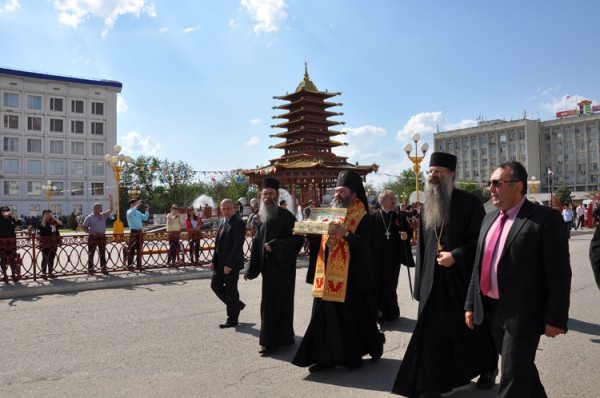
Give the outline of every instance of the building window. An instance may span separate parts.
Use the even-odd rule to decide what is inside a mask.
[[[519,140],[525,140],[525,131],[519,131]]]
[[[18,180],[14,181],[9,181],[5,180],[3,186],[4,186],[3,193],[4,195],[11,196],[19,196],[20,194],[19,185],[19,181]]]
[[[51,160],[48,163],[48,169],[49,175],[56,176],[64,176],[64,161],[60,160],[61,161]]]
[[[77,120],[73,120],[72,122],[71,120],[71,133],[78,134],[83,134],[84,132],[84,121]]]
[[[64,120],[60,119],[50,119],[50,131],[53,132],[63,132],[64,130]]]
[[[11,129],[18,129],[19,123],[19,117],[16,115],[4,115],[4,128]]]
[[[478,151],[479,150],[476,149],[472,150],[472,156],[473,158],[477,158],[478,156]]]
[[[19,166],[20,164],[18,159],[3,159],[2,162],[2,169],[4,174],[20,174],[20,168]]]
[[[50,143],[50,154],[64,154],[64,143],[63,141],[55,140],[51,140]]]
[[[84,162],[82,161],[72,161],[70,164],[70,176],[74,176],[78,177],[80,176],[84,176]]]
[[[54,194],[56,196],[63,196],[64,190],[64,183],[62,182],[53,182],[53,185],[57,188]]]
[[[481,148],[481,154],[482,156],[486,156],[487,154],[487,148]]]
[[[74,204],[73,207],[73,213],[77,215],[81,215],[83,210],[83,205],[81,204]]]
[[[27,195],[30,196],[40,196],[42,193],[42,183],[39,181],[28,181],[27,184]]]
[[[19,95],[15,93],[11,93],[5,92],[3,98],[3,105],[6,107],[18,108],[19,106]]]
[[[95,115],[104,115],[104,103],[100,102],[92,102],[92,114]]]
[[[62,215],[62,205],[58,204],[52,204],[51,207],[52,213],[59,216]]]
[[[84,142],[80,141],[75,141],[71,142],[71,155],[79,155],[83,156],[84,154]]]
[[[104,176],[104,166],[105,162],[90,162],[90,166],[91,176],[95,176],[96,177],[100,176]]]
[[[27,121],[27,129],[30,131],[41,131],[42,129],[42,118],[40,117],[28,116]]]
[[[499,138],[499,142],[502,143],[506,143],[506,134],[501,134]]]
[[[91,125],[91,134],[94,135],[103,135],[103,123],[101,122],[92,122]]]
[[[27,141],[27,152],[30,153],[42,153],[42,140],[40,139],[34,139],[28,138]]]
[[[29,216],[34,217],[40,216],[40,205],[30,205],[29,208]]]
[[[71,185],[71,196],[83,196],[84,192],[84,183],[82,182],[72,182]]]
[[[104,196],[104,183],[95,182],[97,183],[92,182],[91,185],[91,194],[94,196]]]
[[[50,110],[53,111],[58,112],[62,112],[63,110],[63,99],[59,98],[50,98]]]
[[[84,112],[84,101],[82,100],[72,100],[71,103],[71,111],[72,113],[76,113],[83,114]]]
[[[42,173],[42,160],[27,160],[27,174],[32,175],[41,175]]]
[[[105,156],[104,145],[104,143],[92,143],[91,146],[91,154],[95,156]]]
[[[31,110],[41,110],[42,108],[42,97],[40,96],[32,95],[28,95],[27,98],[27,108]]]
[[[19,138],[13,137],[4,137],[3,140],[3,148],[4,152],[19,152]]]

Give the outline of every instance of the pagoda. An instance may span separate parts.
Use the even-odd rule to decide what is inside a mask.
[[[271,117],[285,120],[270,127],[286,130],[269,136],[285,140],[268,148],[284,150],[282,157],[270,160],[268,166],[244,171],[251,183],[260,186],[264,177],[272,177],[279,180],[282,188],[288,190],[296,202],[304,206],[310,199],[319,204],[327,190],[335,188],[339,172],[343,170],[354,170],[365,180],[368,173],[377,171],[378,165],[361,165],[349,163],[347,157],[337,156],[332,149],[348,144],[331,138],[347,133],[329,129],[334,126],[342,125],[345,123],[328,119],[332,116],[342,116],[344,113],[333,112],[327,109],[343,104],[327,101],[331,98],[342,94],[319,91],[314,83],[310,80],[306,63],[304,77],[293,93],[282,96],[273,96],[274,99],[286,101],[283,105],[274,106],[273,110],[283,110],[281,114]]]

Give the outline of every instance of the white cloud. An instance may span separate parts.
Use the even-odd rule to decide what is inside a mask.
[[[192,27],[184,29],[183,32],[184,33],[190,33],[196,31],[200,29],[200,25],[195,26],[197,27]]]
[[[121,96],[119,95],[117,98],[117,113],[119,114],[126,113],[128,109],[128,106],[125,99]]]
[[[563,95],[561,98],[551,97],[546,100],[539,105],[546,111],[554,113],[560,111],[571,109],[575,109],[578,101],[580,101],[585,97],[578,95]]]
[[[163,33],[167,31],[168,31],[168,27],[163,27],[159,29],[159,33]]]
[[[84,21],[93,17],[104,19],[104,28],[101,34],[104,38],[112,28],[119,17],[123,15],[130,14],[139,17],[142,13],[152,17],[157,16],[154,4],[148,3],[144,0],[54,0],[54,7],[59,13],[58,17],[60,23],[76,29]]]
[[[0,6],[0,16],[4,13],[14,12],[15,11],[21,7],[19,1],[17,0],[9,0],[9,1]]]
[[[527,101],[532,101],[540,97],[544,98],[549,96],[553,93],[559,90],[562,86],[563,85],[559,83],[551,87],[544,87],[540,86],[536,91],[536,93],[527,98]]]
[[[234,19],[230,19],[228,23],[228,26],[232,29],[238,28],[237,27],[237,21]]]
[[[162,145],[149,136],[143,136],[137,132],[131,131],[121,139],[122,142],[123,152],[133,157],[141,155],[155,156],[161,153],[162,149]]]
[[[255,136],[253,137],[252,137],[243,145],[246,146],[253,146],[261,142],[260,138]]]
[[[371,163],[382,156],[381,152],[378,149],[378,144],[380,139],[388,133],[384,129],[378,126],[367,125],[354,128],[346,127],[340,131],[347,133],[345,137],[340,135],[331,139],[345,142],[349,145],[334,148],[333,150],[337,155],[347,157],[349,162],[354,163],[358,161],[359,163],[366,162]]]
[[[270,32],[278,31],[281,24],[285,21],[288,16],[284,9],[287,7],[284,0],[241,0],[241,5],[246,8],[252,19],[253,19],[259,23],[254,26],[254,32],[258,35],[261,31]]]
[[[259,117],[257,118],[252,119],[249,121],[251,125],[256,125],[262,122],[262,119]]]
[[[477,125],[477,120],[463,119],[460,122],[456,123],[445,123],[441,128],[442,131],[461,129],[478,126]]]
[[[424,139],[423,135],[430,136],[436,131],[442,119],[442,111],[436,112],[423,112],[412,116],[402,129],[397,132],[396,140],[403,142],[408,142],[412,141],[412,136],[416,133],[420,134]]]

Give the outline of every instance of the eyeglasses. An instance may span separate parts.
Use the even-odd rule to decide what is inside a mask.
[[[446,172],[446,170],[436,169],[431,169],[426,172],[429,175],[439,175],[445,172]]]
[[[491,180],[487,182],[488,187],[489,187],[493,186],[497,188],[498,187],[503,183],[514,183],[519,181],[517,180]]]

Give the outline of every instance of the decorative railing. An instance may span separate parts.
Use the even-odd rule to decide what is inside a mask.
[[[206,266],[210,264],[214,250],[215,230],[203,230],[198,233],[183,232],[177,237],[165,232],[131,235],[127,233],[122,235],[106,234],[105,256],[106,262],[104,269],[101,264],[99,248],[96,248],[92,261],[93,274],[137,271],[186,267]],[[94,242],[94,237],[86,234],[76,235],[63,235],[58,241],[41,238],[32,233],[12,239],[0,239],[0,260],[6,269],[5,275],[21,280],[37,280],[50,276],[50,270],[43,274],[43,261],[54,257],[51,276],[58,278],[90,274],[89,263],[90,244]],[[252,240],[252,230],[248,228],[244,245],[245,260],[249,260]],[[143,248],[133,255],[131,265],[129,259],[130,249],[133,245]],[[10,265],[13,255],[16,266],[14,274]],[[307,255],[307,245],[301,250],[300,256]],[[198,256],[196,257],[196,245],[198,249]],[[137,268],[138,260],[141,267]]]

